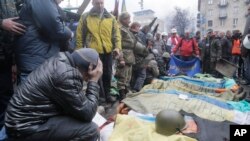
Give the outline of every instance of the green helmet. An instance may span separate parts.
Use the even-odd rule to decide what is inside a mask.
[[[164,58],[171,58],[170,54],[168,52],[164,52],[162,56]]]
[[[164,110],[160,112],[159,112],[156,117],[156,132],[163,135],[169,136],[174,134],[184,129],[186,124],[183,116],[179,112],[171,110]]]

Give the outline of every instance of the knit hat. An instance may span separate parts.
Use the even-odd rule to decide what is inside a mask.
[[[93,64],[95,68],[96,64],[97,65],[99,57],[99,55],[96,51],[96,50],[89,48],[81,48],[83,49],[75,50],[71,55],[77,67],[78,66],[81,70],[86,71],[88,70],[90,64]]]

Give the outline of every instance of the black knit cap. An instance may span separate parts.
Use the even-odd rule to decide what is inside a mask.
[[[77,66],[84,71],[87,71],[89,67],[90,64],[93,64],[95,69],[96,64],[97,65],[99,57],[99,55],[96,51],[96,50],[89,48],[81,48],[83,49],[75,50],[71,55],[76,65]]]

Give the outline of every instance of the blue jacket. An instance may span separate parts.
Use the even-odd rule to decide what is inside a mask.
[[[26,33],[18,38],[17,43],[15,49],[17,65],[19,70],[23,73],[28,74],[34,70],[40,65],[47,59],[51,57],[60,51],[60,47],[62,46],[62,43],[66,43],[71,37],[71,31],[64,25],[63,20],[63,16],[61,10],[55,0],[25,0],[24,5],[21,10],[19,15],[21,21],[27,28]]]

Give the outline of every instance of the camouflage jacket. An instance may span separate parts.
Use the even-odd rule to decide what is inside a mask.
[[[135,37],[132,32],[130,32],[128,28],[124,26],[121,26],[120,30],[121,30],[122,41],[121,39],[122,46],[122,49],[123,57],[125,61],[126,64],[131,65],[135,64],[135,59],[134,50],[136,43],[137,42]]]

